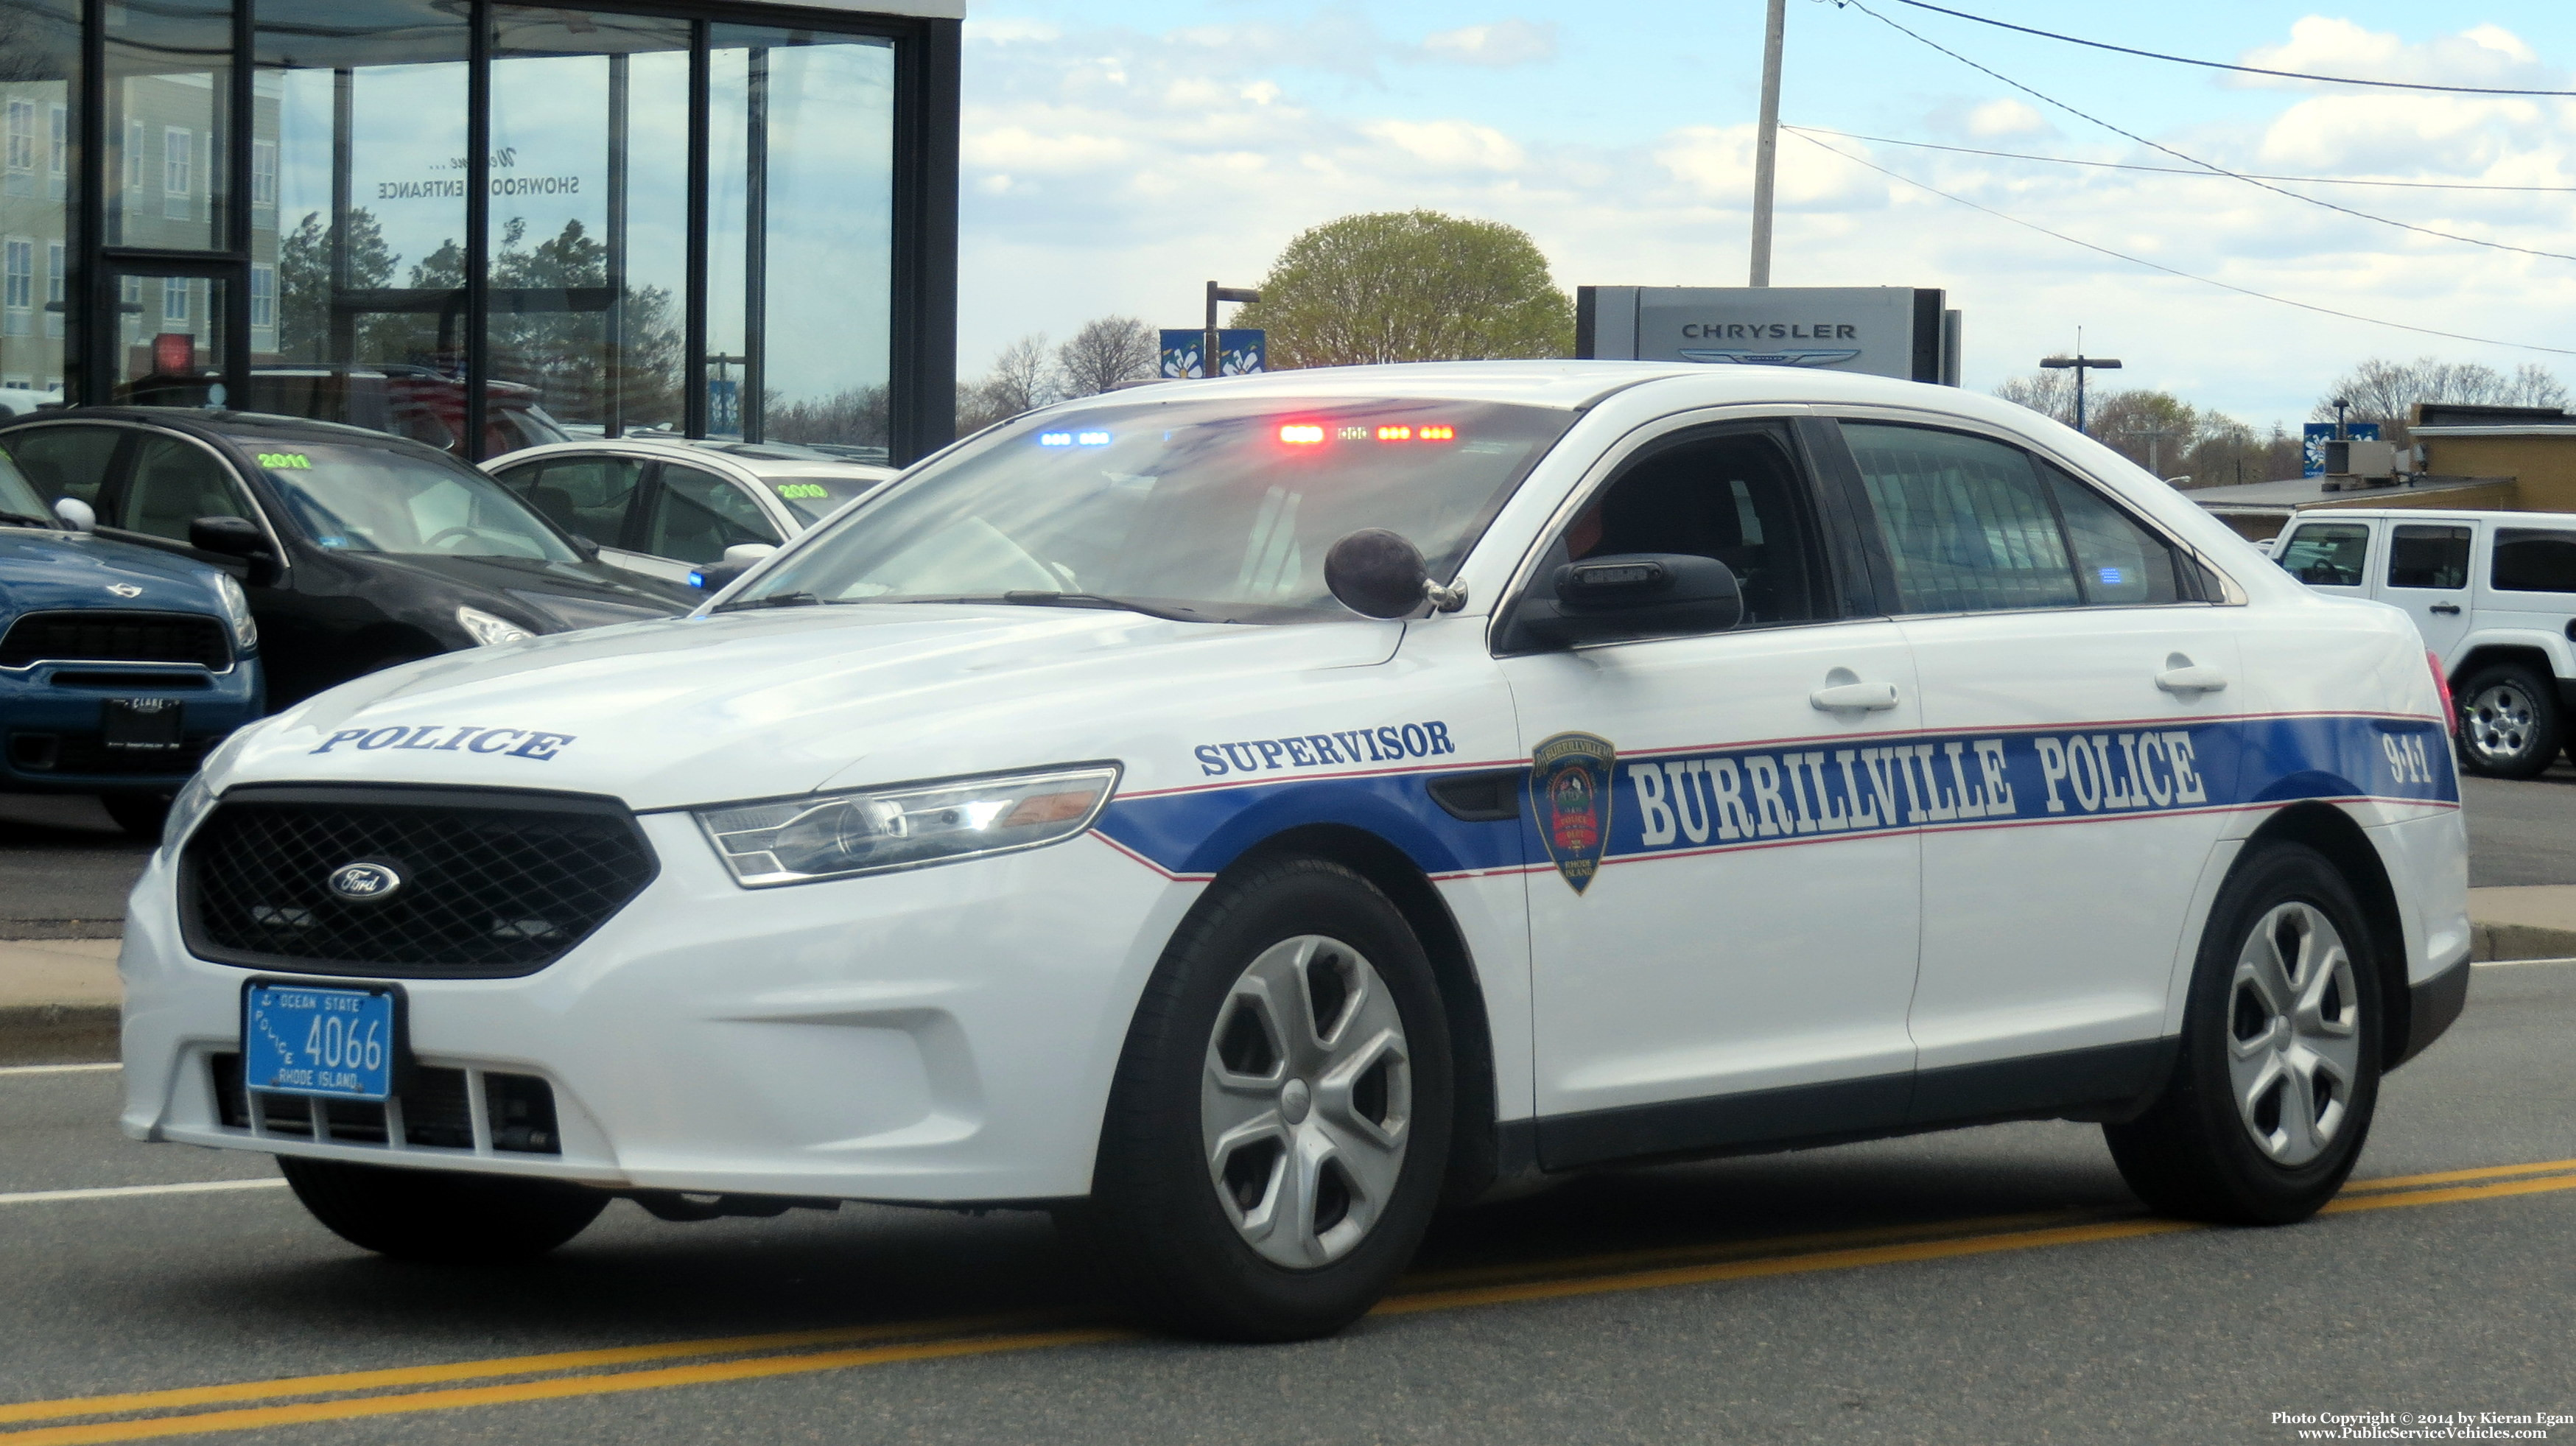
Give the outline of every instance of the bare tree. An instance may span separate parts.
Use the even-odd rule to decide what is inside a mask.
[[[1057,378],[1066,397],[1081,397],[1107,392],[1122,382],[1156,377],[1161,360],[1157,331],[1141,319],[1114,314],[1089,321],[1070,339],[1056,350]]]
[[[998,352],[990,371],[979,381],[960,385],[958,395],[958,428],[961,436],[1057,400],[1062,392],[1045,334],[1032,332]]]
[[[2042,370],[2027,375],[2010,378],[1995,388],[1995,395],[2071,427],[2075,424],[2075,388],[2072,371],[2063,370]]]
[[[2571,397],[2568,388],[2548,368],[2525,362],[2509,375],[2479,362],[2451,363],[2426,355],[2408,363],[2382,358],[2368,358],[2335,382],[2311,414],[2315,421],[2335,420],[2337,399],[2348,403],[2347,420],[2380,423],[2383,438],[2404,444],[2413,407],[2425,403],[2543,407],[2564,407]]]

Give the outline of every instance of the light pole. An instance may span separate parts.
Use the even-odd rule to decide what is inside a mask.
[[[1212,280],[1206,283],[1206,304],[1202,362],[1203,376],[1211,378],[1219,375],[1218,354],[1218,306],[1220,302],[1252,303],[1261,300],[1260,293],[1254,289],[1223,286]]]
[[[2085,375],[2088,370],[2121,369],[2122,362],[2115,358],[2087,358],[2080,351],[2073,357],[2059,355],[2041,358],[2039,366],[2044,369],[2073,369],[2076,376],[2076,429],[2081,433],[2086,431],[2086,384]]]
[[[1785,23],[1786,0],[1769,0],[1767,17],[1755,169],[1749,285],[1768,288],[1770,282],[1779,103]]]

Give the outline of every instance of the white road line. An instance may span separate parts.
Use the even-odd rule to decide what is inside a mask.
[[[5,1193],[0,1193],[0,1205],[119,1198],[174,1194],[282,1188],[288,1184],[282,1177],[217,1181]]]
[[[2555,965],[2576,964],[2576,957],[2475,961],[2473,968],[2516,967],[2530,965]]]
[[[9,1076],[108,1071],[121,1069],[121,1063],[91,1063],[0,1067],[0,1076]]]

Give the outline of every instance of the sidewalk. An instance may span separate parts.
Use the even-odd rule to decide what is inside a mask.
[[[0,1064],[51,1062],[56,1059],[109,1058],[113,1053],[120,993],[114,965],[120,941],[113,939],[0,940]],[[2576,884],[2472,889],[2473,959],[2576,958]]]

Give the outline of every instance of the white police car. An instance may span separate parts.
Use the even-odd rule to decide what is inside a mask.
[[[2156,1207],[2206,1219],[2302,1219],[2337,1189],[2364,1141],[2382,1072],[2424,1048],[2463,1008],[2468,972],[2464,841],[2438,683],[2404,614],[2309,592],[2204,514],[2098,445],[2013,406],[1947,389],[1796,370],[1613,363],[1499,363],[1314,371],[1144,389],[1055,408],[982,433],[784,550],[696,615],[447,655],[351,682],[236,736],[188,793],[134,899],[124,953],[128,1133],[274,1154],[319,1219],[369,1249],[448,1261],[524,1257],[570,1239],[616,1194],[676,1219],[850,1199],[1058,1210],[1154,1319],[1217,1336],[1282,1339],[1334,1330],[1389,1287],[1436,1207],[1608,1162],[1735,1152],[2033,1116],[2101,1120],[2125,1176]]]

